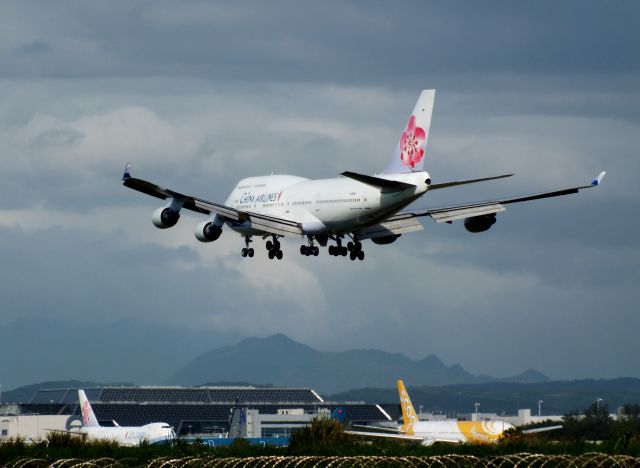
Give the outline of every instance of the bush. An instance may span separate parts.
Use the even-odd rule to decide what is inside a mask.
[[[290,441],[290,449],[294,451],[302,449],[313,449],[321,447],[334,446],[340,446],[354,442],[353,437],[345,432],[341,423],[335,420],[326,418],[316,418],[312,419],[311,424],[293,432]]]

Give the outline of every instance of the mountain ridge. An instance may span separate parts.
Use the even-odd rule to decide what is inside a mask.
[[[392,353],[375,349],[355,349],[343,351],[319,351],[279,333],[262,338],[253,337],[245,339],[235,344],[213,349],[202,353],[169,377],[164,383],[175,385],[198,385],[208,381],[247,381],[278,386],[309,387],[325,393],[337,392],[356,387],[378,387],[389,386],[398,378],[409,378],[421,385],[442,385],[493,382],[544,381],[550,380],[538,371],[530,369],[521,374],[503,379],[487,376],[476,376],[466,371],[460,364],[446,365],[434,353],[416,361],[399,353]]]

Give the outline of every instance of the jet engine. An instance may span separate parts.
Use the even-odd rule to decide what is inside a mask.
[[[464,225],[467,231],[474,233],[477,233],[487,231],[492,225],[496,223],[496,214],[494,213],[489,214],[471,217],[464,220]]]
[[[197,225],[194,231],[195,236],[198,241],[207,243],[214,241],[218,239],[222,233],[222,228],[214,224],[210,221],[203,221]]]
[[[381,245],[385,245],[393,243],[395,240],[401,236],[401,234],[397,234],[395,235],[391,235],[379,237],[371,238],[371,241],[376,244]]]
[[[174,210],[169,207],[161,207],[154,212],[152,216],[152,221],[155,226],[160,229],[164,229],[172,227],[177,223],[180,217],[179,212]]]

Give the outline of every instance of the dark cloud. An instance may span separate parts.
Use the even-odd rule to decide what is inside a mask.
[[[4,67],[5,76],[67,77],[169,75],[206,77],[213,80],[268,81],[324,81],[412,86],[458,74],[474,76],[501,73],[532,75],[566,75],[613,74],[637,72],[638,68],[634,45],[638,42],[638,5],[632,1],[616,3],[616,7],[596,2],[537,2],[530,4],[499,1],[476,5],[459,2],[408,2],[395,6],[375,2],[359,3],[327,2],[319,4],[284,1],[273,3],[251,2],[240,4],[191,1],[178,4],[171,2],[111,2],[100,6],[69,2],[74,15],[65,15],[65,7],[17,3],[5,7],[4,21],[16,22],[23,38],[17,48],[47,49],[48,59],[34,63],[22,63]],[[47,45],[55,40],[56,48]]]

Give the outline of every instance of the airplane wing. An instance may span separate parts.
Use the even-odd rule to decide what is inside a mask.
[[[437,442],[448,443],[459,443],[460,439],[450,439],[442,437],[433,438],[429,437],[422,437],[417,435],[397,434],[381,432],[348,431],[344,433],[365,437],[394,439],[397,440],[404,440],[414,442],[419,442],[421,445],[428,446],[432,445]]]
[[[248,221],[258,229],[268,233],[282,236],[287,235],[295,235],[302,236],[302,230],[300,224],[293,221],[251,212],[238,210],[227,206],[177,192],[160,186],[148,181],[132,177],[127,167],[122,179],[124,186],[163,200],[170,198],[176,199],[182,203],[182,208],[206,215],[217,214],[229,220],[242,222]]]
[[[375,429],[381,431],[385,431],[393,433],[403,434],[403,432],[399,430],[401,429],[379,426],[370,426],[354,424],[350,427],[368,429]]]
[[[355,431],[344,431],[348,434],[366,437],[374,437],[387,438],[408,440],[412,441],[421,442],[426,438],[413,435],[402,434],[398,434],[382,432],[377,432]]]
[[[564,427],[561,425],[556,425],[554,426],[549,426],[543,427],[524,430],[520,431],[524,434],[531,434],[556,430],[562,429]]]
[[[412,218],[428,216],[435,220],[437,223],[441,223],[478,216],[495,214],[506,210],[505,205],[516,203],[560,196],[577,193],[582,190],[599,186],[606,172],[602,172],[588,185],[578,186],[560,190],[529,195],[468,204],[428,209],[427,210],[410,212],[402,212],[390,217],[384,221],[385,223],[406,221]]]

